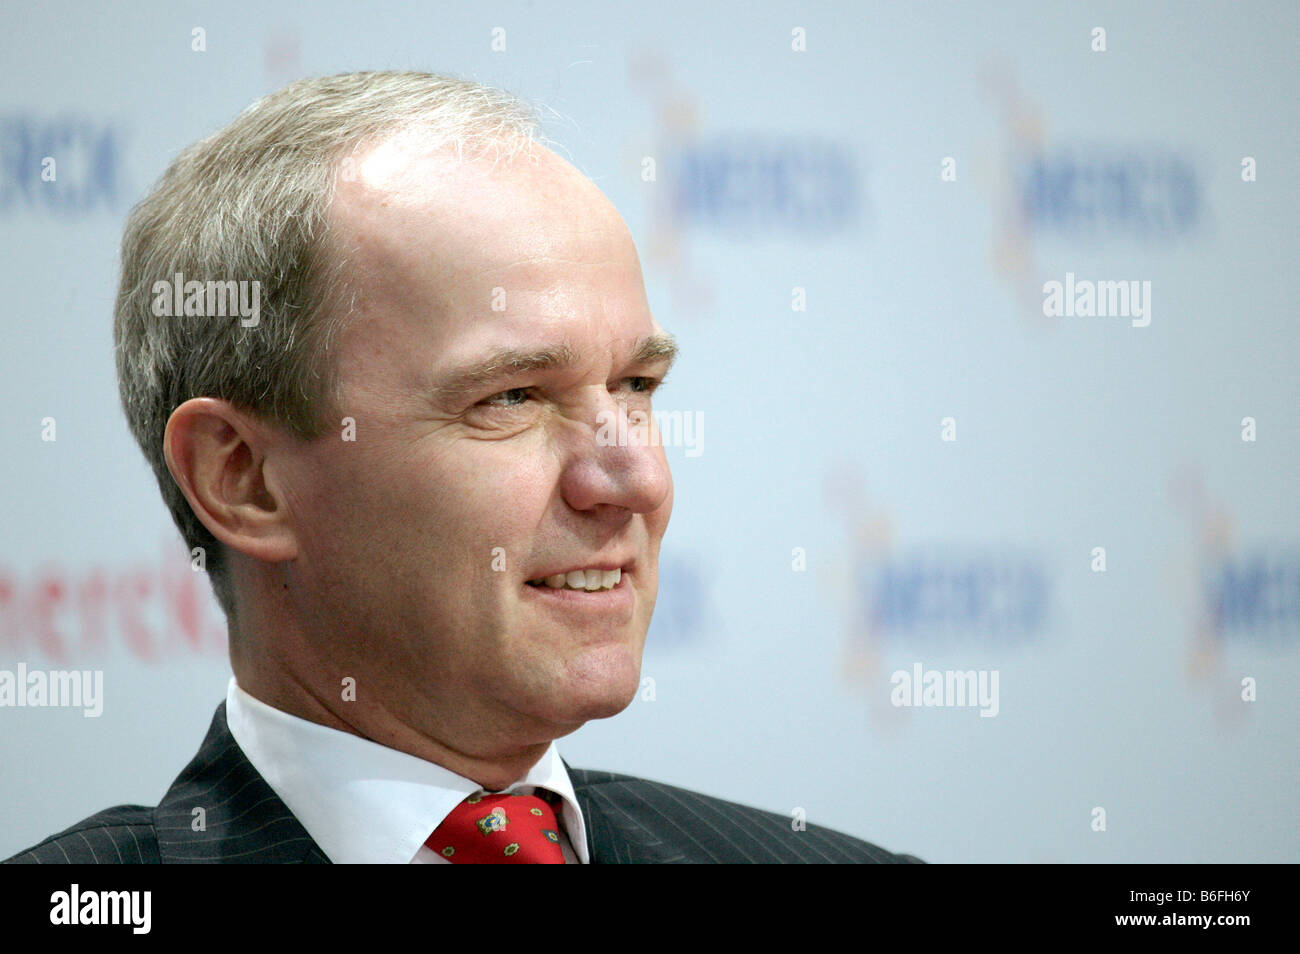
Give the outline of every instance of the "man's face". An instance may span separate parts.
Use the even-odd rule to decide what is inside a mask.
[[[295,452],[284,476],[299,542],[294,599],[313,622],[322,657],[339,664],[335,677],[356,676],[358,692],[423,732],[508,738],[526,725],[548,739],[624,709],[638,689],[643,644],[656,598],[658,552],[672,508],[672,480],[662,446],[602,446],[599,422],[650,409],[650,392],[671,361],[661,355],[636,356],[664,332],[650,314],[634,243],[617,212],[591,183],[547,149],[506,162],[460,162],[401,137],[361,153],[350,176],[341,178],[331,213],[343,246],[350,247],[356,309],[340,341],[341,416],[355,420],[355,441],[341,438],[344,426]],[[541,577],[594,568],[622,570],[615,588],[591,592],[529,585]]]

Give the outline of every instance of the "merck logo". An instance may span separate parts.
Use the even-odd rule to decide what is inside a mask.
[[[1040,152],[1023,157],[1015,166],[1024,221],[1034,229],[1075,234],[1127,233],[1138,238],[1170,238],[1184,235],[1197,225],[1201,211],[1201,188],[1191,165],[1168,150],[1112,146],[1085,146]]]
[[[1256,550],[1211,561],[1203,569],[1204,594],[1213,628],[1222,638],[1278,646],[1295,642],[1300,636],[1300,551],[1280,551]]]
[[[1047,617],[1048,581],[1037,560],[1008,551],[973,554],[900,555],[880,563],[860,566],[859,587],[863,617],[872,620],[881,640],[942,641],[945,636],[960,636],[962,642],[980,641],[990,645],[1004,646],[1023,642],[1040,633]]]
[[[0,216],[29,211],[69,217],[117,207],[123,194],[121,175],[122,159],[122,132],[116,127],[98,120],[70,118],[51,118],[20,115],[0,115]]]
[[[680,147],[671,158],[675,170],[674,213],[684,222],[731,231],[780,231],[824,234],[845,230],[856,223],[860,207],[855,163],[847,146],[814,139],[747,135],[698,140]]]

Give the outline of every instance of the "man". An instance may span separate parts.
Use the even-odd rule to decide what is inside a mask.
[[[208,571],[227,618],[234,677],[200,752],[156,807],[124,806],[101,812],[11,860],[35,862],[578,862],[915,861],[833,832],[660,784],[565,766],[553,740],[627,707],[638,688],[643,643],[657,596],[657,555],[674,499],[665,453],[655,440],[607,441],[601,433],[637,434],[677,349],[649,312],[635,246],[620,216],[592,183],[537,140],[533,115],[503,92],[423,73],[360,73],[298,82],[254,105],[226,129],[183,152],[128,220],[114,334],[124,409],[184,538]]]

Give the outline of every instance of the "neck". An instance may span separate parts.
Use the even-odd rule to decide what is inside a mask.
[[[282,712],[392,748],[440,766],[491,791],[502,790],[520,779],[543,757],[554,738],[571,729],[552,732],[553,727],[522,726],[501,715],[477,710],[473,704],[460,699],[451,711],[443,711],[431,701],[414,699],[397,689],[377,688],[379,680],[360,677],[350,686],[339,678],[340,664],[325,658],[290,619],[269,619],[245,606],[228,625],[231,664],[240,690]],[[385,700],[405,701],[408,705],[385,706]],[[413,711],[425,716],[417,722],[410,716]]]

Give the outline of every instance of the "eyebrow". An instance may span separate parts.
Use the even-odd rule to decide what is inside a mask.
[[[443,403],[450,404],[479,392],[495,383],[523,373],[561,370],[577,363],[579,355],[565,343],[533,351],[526,351],[510,348],[497,350],[485,359],[450,373],[446,381],[433,389],[434,398]],[[669,369],[678,356],[678,348],[672,334],[660,333],[641,338],[628,362],[629,366],[641,366],[667,361]]]

